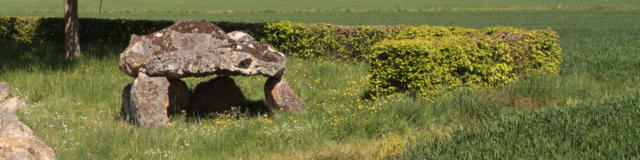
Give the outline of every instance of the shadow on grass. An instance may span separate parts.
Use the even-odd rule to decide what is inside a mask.
[[[45,43],[25,43],[10,41],[0,40],[0,62],[0,74],[18,70],[28,70],[32,71],[45,69],[50,70],[66,70],[72,68],[76,63],[75,61],[66,59],[64,56],[64,45],[49,42]]]
[[[256,101],[250,101],[240,106],[225,110],[213,111],[199,111],[181,110],[178,112],[168,113],[169,117],[172,121],[176,119],[185,118],[185,122],[197,122],[205,120],[210,120],[218,118],[233,118],[237,119],[244,118],[251,118],[270,113],[262,100]],[[127,121],[133,123],[132,121],[127,119],[125,115],[125,111],[122,110],[122,107],[120,114],[113,119],[119,121]]]
[[[194,111],[184,110],[179,113],[171,114],[170,117],[181,116],[185,116],[188,122],[192,122],[202,120],[219,118],[220,117],[233,118],[250,117],[254,117],[269,113],[269,112],[263,100],[250,100],[245,103],[241,105],[236,107],[232,107],[231,109],[212,111]]]
[[[64,47],[63,42],[53,42],[31,43],[18,42],[14,41],[0,40],[0,67],[0,74],[23,70],[29,71],[50,70],[56,71],[59,70],[66,70],[74,68],[78,64],[78,60],[66,59],[64,55]],[[102,43],[86,43],[81,45],[81,58],[108,58],[117,56],[127,45],[108,44]]]

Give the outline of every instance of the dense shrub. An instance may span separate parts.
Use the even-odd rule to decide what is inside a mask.
[[[265,26],[263,31],[266,35],[263,41],[268,43],[283,52],[293,56],[304,57],[325,57],[329,56],[338,57],[355,57],[368,51],[370,46],[383,39],[389,38],[394,29],[400,27],[384,27],[362,26],[346,27],[327,24],[308,24],[296,23],[285,21],[270,23]]]
[[[79,18],[80,40],[83,44],[88,42],[97,43],[111,43],[124,44],[128,43],[131,34],[148,34],[167,27],[173,24],[173,21],[132,20],[116,19],[107,19]],[[0,17],[0,39],[5,39],[23,42],[64,41],[64,19],[55,17]],[[213,22],[226,31],[239,30],[243,30],[252,34],[257,35],[261,34],[260,30],[264,24],[260,23],[244,23],[222,22]]]
[[[457,34],[448,36],[415,36],[420,38],[401,40],[384,40],[374,45],[371,54],[366,56],[370,61],[372,76],[371,83],[372,91],[376,94],[386,94],[401,91],[414,91],[425,98],[438,95],[459,87],[487,87],[499,85],[523,76],[539,73],[557,73],[560,61],[560,48],[557,42],[557,35],[552,30],[539,30],[531,31],[502,27],[479,30],[474,33]]]
[[[371,52],[371,46],[380,41],[387,39],[407,39],[419,37],[425,37],[457,35],[467,35],[475,30],[470,29],[455,27],[425,26],[407,26],[403,25],[397,26],[344,26],[328,24],[310,24],[296,23],[285,21],[266,24],[263,31],[265,36],[263,41],[268,43],[287,54],[300,57],[326,57],[342,59],[362,59],[363,56]]]
[[[0,39],[9,39],[24,42],[31,42],[36,37],[37,29],[39,25],[38,18],[34,18],[30,17],[26,18],[6,17],[0,17]]]

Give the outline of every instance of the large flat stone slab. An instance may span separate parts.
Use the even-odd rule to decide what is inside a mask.
[[[243,34],[233,34],[233,38],[227,35],[222,29],[211,23],[187,20],[188,21],[179,21],[169,27],[147,35],[132,35],[129,46],[120,55],[120,69],[125,73],[135,78],[138,73],[144,73],[150,76],[161,76],[174,79],[178,78],[194,76],[223,75],[261,75],[271,77],[280,77],[285,67],[285,58],[283,54],[274,50],[266,44],[261,43],[250,38]]]

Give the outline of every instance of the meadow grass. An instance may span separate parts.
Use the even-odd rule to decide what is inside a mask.
[[[307,110],[299,113],[279,113],[273,116],[233,112],[212,117],[191,117],[179,115],[172,118],[171,126],[163,128],[139,128],[118,120],[121,88],[134,79],[118,71],[118,54],[125,46],[106,44],[83,44],[83,57],[77,60],[64,60],[62,42],[35,44],[0,41],[0,81],[6,81],[30,104],[18,112],[20,118],[63,159],[365,159],[388,158],[415,159],[466,158],[513,158],[638,158],[638,148],[638,95],[640,36],[637,5],[635,1],[561,1],[567,8],[558,7],[559,1],[499,1],[495,0],[469,1],[409,1],[405,3],[376,1],[335,3],[320,1],[239,1],[223,6],[193,0],[178,4],[167,1],[158,2],[156,7],[147,6],[149,2],[140,0],[127,3],[105,0],[106,14],[97,14],[94,7],[85,7],[80,16],[110,18],[168,19],[192,19],[255,22],[282,20],[301,22],[322,22],[351,25],[450,25],[477,28],[502,25],[534,29],[550,27],[559,33],[563,51],[560,75],[538,75],[517,80],[506,85],[488,89],[459,90],[430,102],[405,94],[373,98],[367,96],[368,65],[358,62],[336,62],[328,60],[308,60],[288,57],[286,78],[307,105]],[[0,2],[1,15],[59,16],[62,4],[55,1],[22,1],[9,0]],[[264,107],[262,87],[265,77],[234,77],[246,97],[257,107]],[[183,79],[192,87],[213,77]],[[205,11],[226,9],[241,13],[210,14]],[[81,2],[81,6],[95,6],[98,1]],[[425,9],[416,11],[406,10],[412,8]]]
[[[640,121],[636,118],[640,113],[640,92],[634,93],[611,99],[590,101],[567,107],[558,107],[541,110],[534,110],[518,112],[514,114],[500,115],[495,116],[496,124],[492,127],[470,127],[455,132],[452,136],[431,140],[418,140],[416,147],[395,158],[402,159],[636,159],[640,158],[640,147],[637,140],[640,136]]]

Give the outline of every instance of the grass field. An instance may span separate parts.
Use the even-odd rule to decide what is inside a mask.
[[[456,91],[453,95],[430,103],[404,94],[389,98],[368,99],[364,97],[369,66],[359,63],[346,63],[316,60],[305,60],[289,57],[286,77],[307,104],[307,111],[300,113],[282,113],[272,117],[262,115],[237,117],[233,113],[213,118],[174,117],[171,127],[153,129],[133,127],[117,119],[121,88],[133,80],[117,70],[118,54],[125,47],[106,44],[83,44],[84,58],[72,61],[63,59],[61,42],[36,45],[7,42],[0,42],[0,81],[8,81],[31,105],[19,111],[19,116],[35,133],[55,150],[61,159],[340,159],[373,159],[377,158],[430,159],[456,158],[461,159],[556,159],[584,159],[588,158],[637,159],[640,154],[640,124],[637,119],[640,114],[639,75],[640,65],[640,10],[636,9],[640,2],[629,0],[587,1],[570,0],[562,1],[481,0],[477,1],[407,1],[403,2],[374,0],[324,1],[236,1],[223,5],[218,1],[147,2],[142,0],[122,1],[104,0],[103,14],[97,14],[98,0],[80,3],[82,17],[150,19],[197,19],[252,22],[287,20],[299,22],[321,22],[352,25],[451,25],[475,28],[501,25],[535,29],[550,27],[558,32],[563,50],[561,75],[540,75],[515,81],[505,86],[489,89]],[[4,0],[0,2],[0,16],[62,16],[62,1]],[[261,106],[263,77],[234,77],[246,96]],[[185,79],[191,87],[212,77]]]

